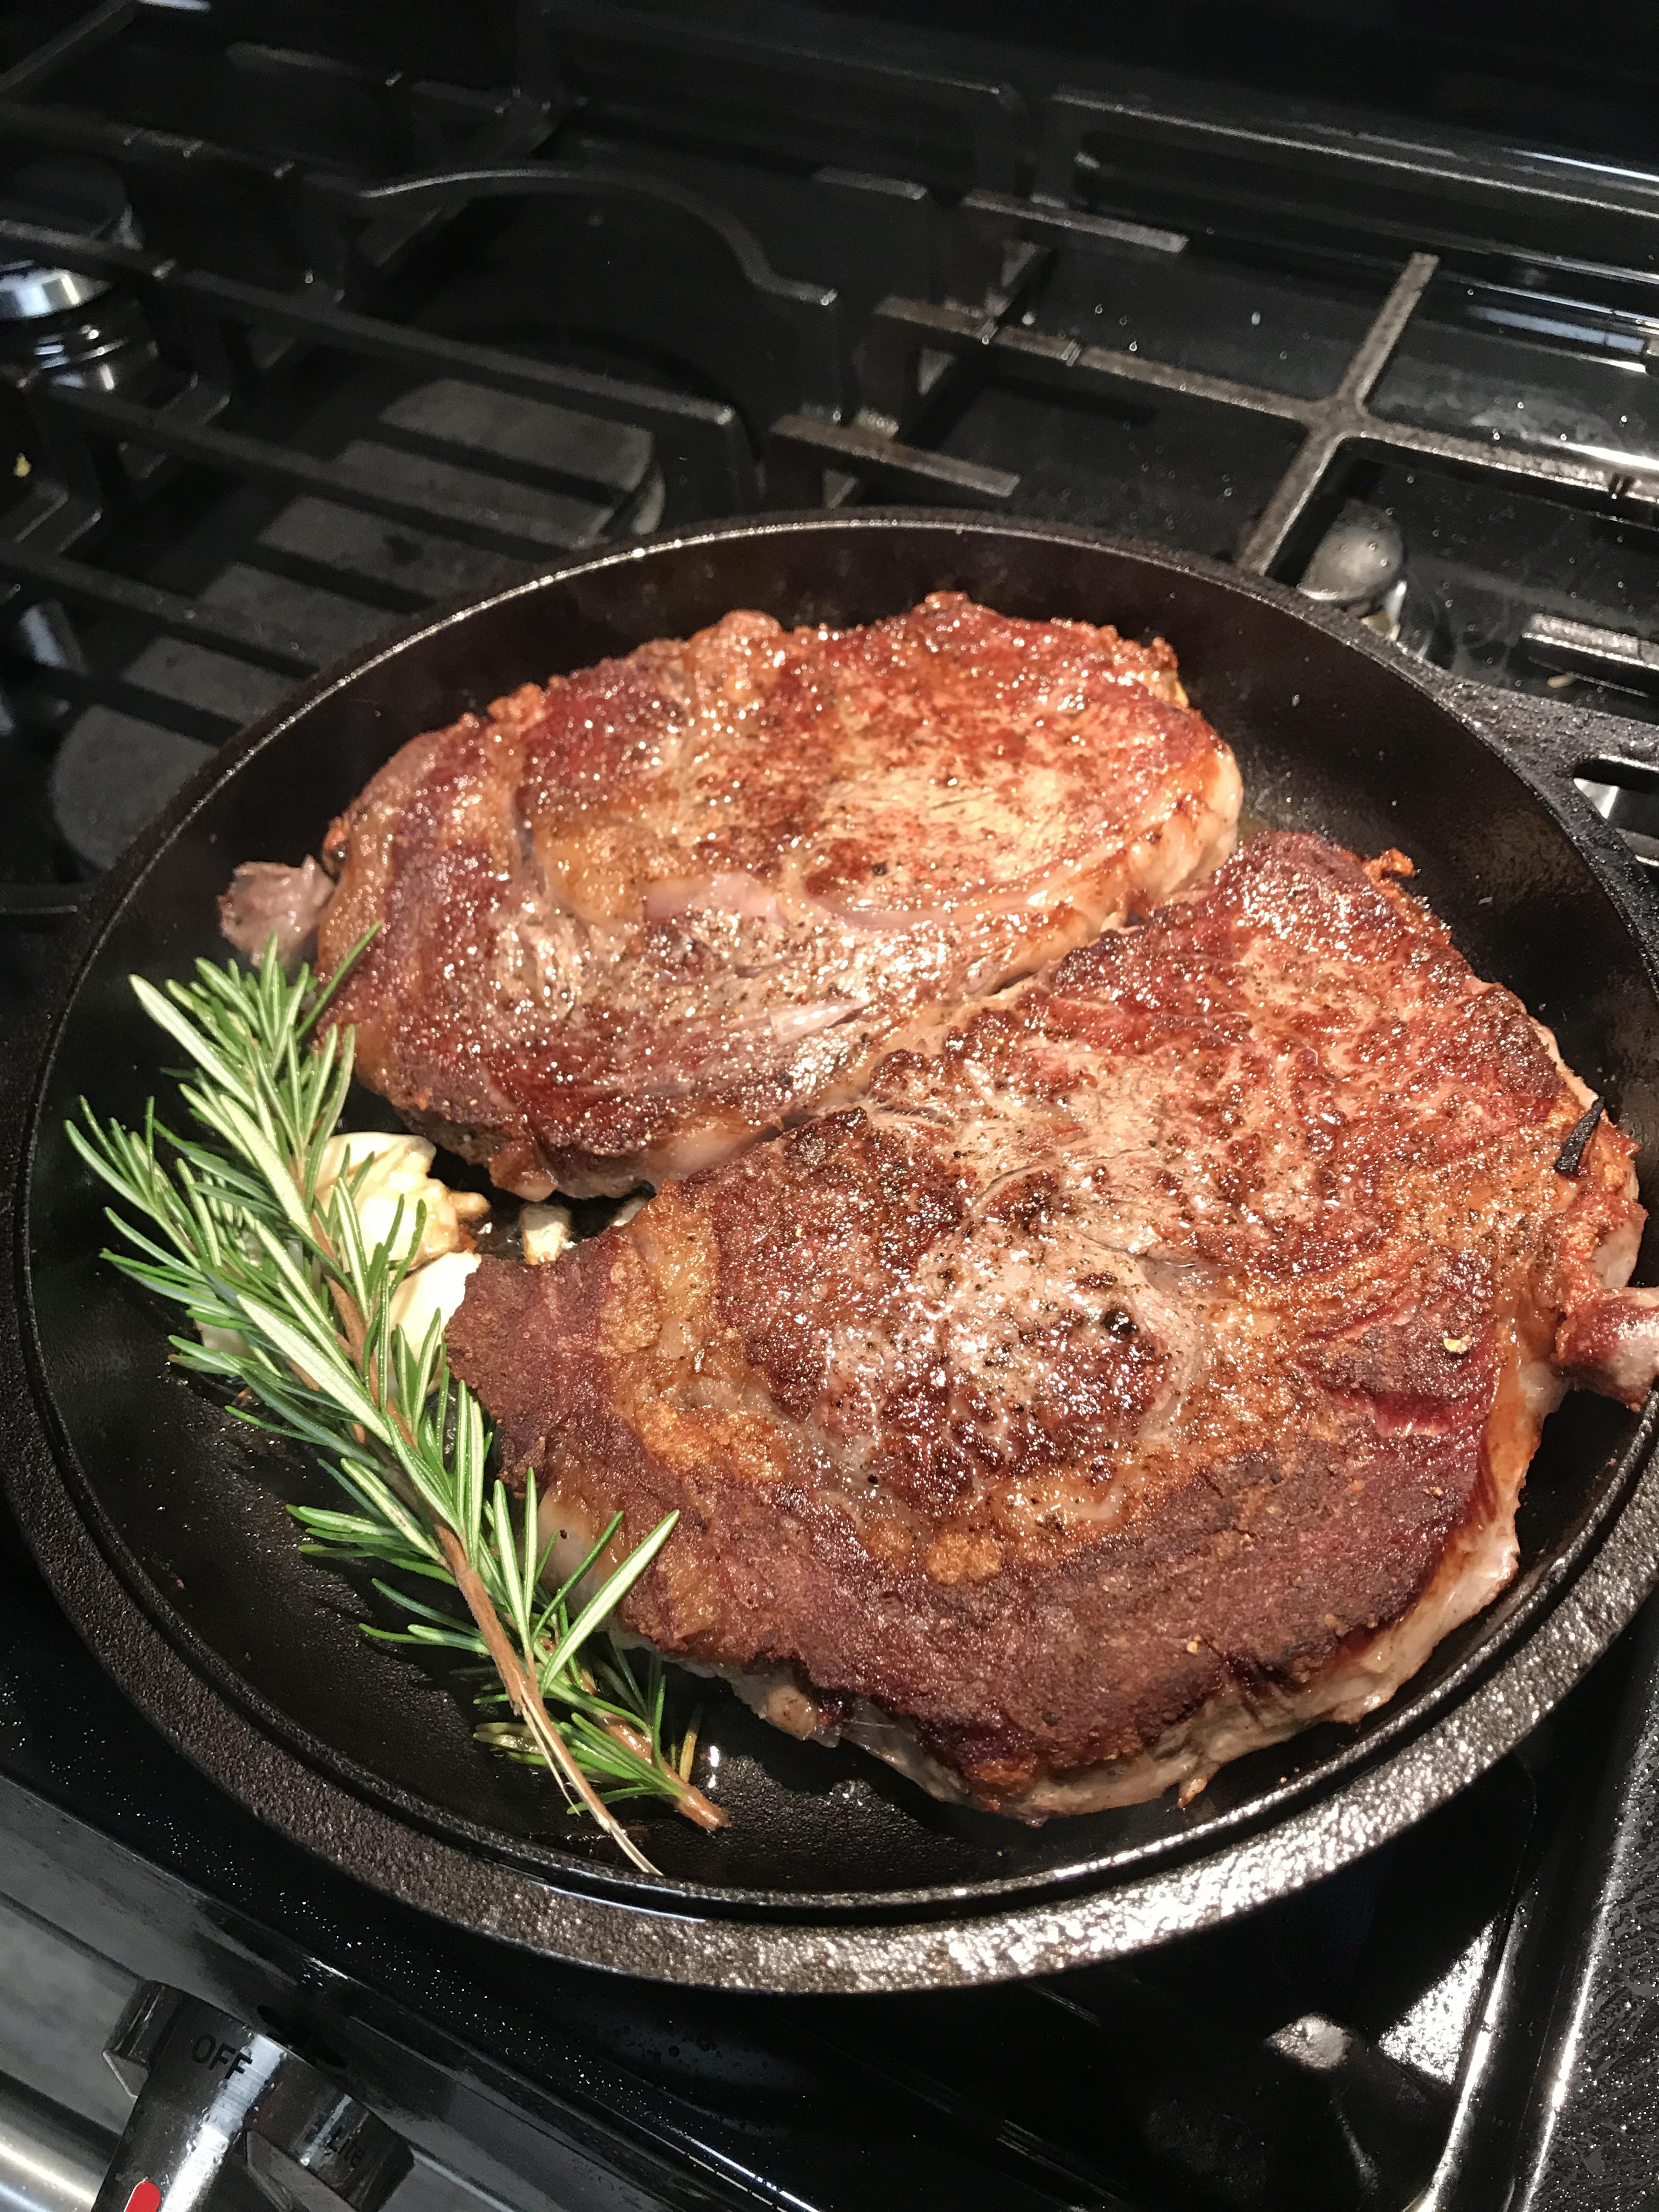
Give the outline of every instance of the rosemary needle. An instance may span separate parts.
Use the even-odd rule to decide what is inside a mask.
[[[103,1255],[133,1279],[183,1308],[198,1334],[170,1338],[178,1364],[246,1393],[233,1416],[307,1449],[330,1470],[345,1497],[345,1509],[292,1507],[312,1553],[374,1566],[376,1589],[402,1614],[402,1627],[367,1631],[381,1640],[453,1650],[492,1668],[514,1718],[477,1729],[490,1747],[545,1767],[636,1867],[654,1872],[606,1802],[656,1796],[708,1827],[727,1818],[690,1782],[690,1759],[664,1746],[661,1664],[653,1656],[641,1679],[601,1626],[672,1533],[671,1514],[584,1598],[577,1592],[617,1534],[619,1516],[562,1588],[545,1595],[533,1475],[520,1503],[489,1472],[491,1436],[475,1396],[450,1372],[437,1317],[418,1348],[392,1322],[392,1304],[420,1243],[426,1209],[404,1206],[380,1241],[366,1239],[356,1201],[368,1163],[319,1188],[324,1155],[352,1079],[352,1031],[319,1021],[349,962],[321,987],[306,966],[287,977],[272,942],[256,971],[199,962],[191,982],[131,983],[145,1011],[193,1063],[178,1089],[200,1136],[173,1133],[149,1103],[142,1131],[100,1121],[87,1104],[68,1133],[81,1158],[134,1215],[107,1211],[123,1246]],[[433,1589],[437,1603],[411,1594],[407,1579]]]

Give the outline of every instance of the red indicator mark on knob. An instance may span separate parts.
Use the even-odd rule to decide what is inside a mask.
[[[126,2202],[124,2212],[160,2212],[161,2193],[157,2185],[146,2178],[134,2185]]]

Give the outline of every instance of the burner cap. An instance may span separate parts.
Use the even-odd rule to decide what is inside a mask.
[[[0,217],[67,233],[92,242],[136,245],[139,238],[121,178],[112,168],[94,160],[66,157],[41,160],[15,170],[0,191]],[[106,280],[26,259],[0,261],[0,322],[35,321],[83,305],[110,289]]]
[[[1406,550],[1402,533],[1392,517],[1374,507],[1352,501],[1345,507],[1315,550],[1299,581],[1299,589],[1316,601],[1364,612],[1381,604],[1405,568]]]

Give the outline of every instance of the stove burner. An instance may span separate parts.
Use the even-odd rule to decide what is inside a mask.
[[[111,392],[143,372],[155,359],[155,348],[138,302],[108,276],[19,255],[0,264],[0,363],[18,374],[38,369],[76,387]],[[64,157],[34,161],[15,172],[0,193],[0,220],[65,234],[75,242],[97,247],[137,248],[143,242],[122,181],[116,171],[94,160]]]
[[[1384,510],[1357,501],[1347,501],[1316,546],[1300,579],[1298,588],[1316,603],[1351,611],[1376,632],[1419,657],[1444,661],[1449,656],[1443,619],[1435,601],[1410,574],[1404,534],[1396,520]]]
[[[91,159],[44,159],[16,170],[0,193],[0,218],[64,233],[88,243],[137,246],[139,235],[121,179],[114,171]],[[0,324],[38,323],[86,306],[111,290],[107,281],[72,270],[17,258],[0,264]]]
[[[1394,519],[1379,510],[1354,502],[1346,505],[1314,551],[1299,583],[1304,593],[1321,604],[1345,608],[1365,617],[1382,610],[1404,578],[1406,556],[1404,538]]]

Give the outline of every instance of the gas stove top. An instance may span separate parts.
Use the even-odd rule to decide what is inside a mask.
[[[1081,9],[1009,41],[985,13],[730,6],[684,15],[537,1],[472,9],[321,9],[300,0],[105,0],[80,12],[17,6],[0,27],[0,1012],[21,1038],[87,886],[216,744],[318,666],[398,619],[601,543],[755,508],[907,501],[1045,514],[1209,553],[1292,583],[1454,671],[1650,720],[1659,696],[1659,176],[1641,157],[1654,86],[1638,54],[1612,89],[1575,57],[1425,33],[1414,11],[1188,8],[1092,52]],[[402,2131],[423,2160],[395,2201],[477,2193],[501,2203],[1355,2208],[1633,2205],[1649,2185],[1644,2046],[1659,1984],[1644,1904],[1658,1624],[1642,1628],[1524,1750],[1395,1846],[1271,1911],[1127,1963],[1019,1987],[928,1998],[767,2001],[645,1987],[527,1960],[387,1905],[256,1827],[123,1708],[56,1612],[14,1538],[0,1535],[0,1956],[40,1961],[38,1987],[90,1990],[82,2040],[100,2039],[133,1983],[163,1981],[299,2047]],[[108,2094],[74,2074],[36,1996],[0,2033],[0,2071],[74,2106],[94,2166]],[[1582,787],[1646,857],[1659,859],[1659,788],[1614,759]]]

